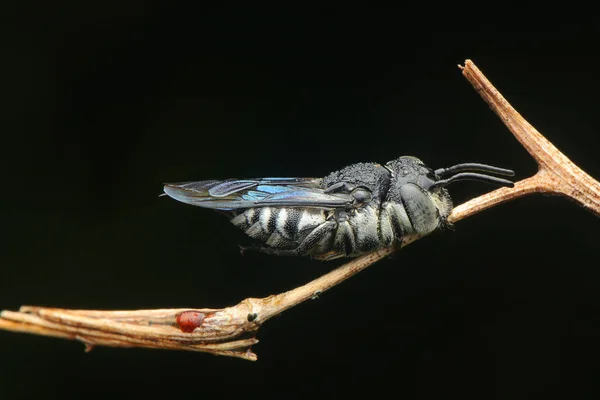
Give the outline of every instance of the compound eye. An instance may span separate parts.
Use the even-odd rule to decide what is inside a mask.
[[[372,197],[372,196],[371,192],[363,188],[356,188],[351,193],[354,198],[356,203],[367,203],[371,201]]]

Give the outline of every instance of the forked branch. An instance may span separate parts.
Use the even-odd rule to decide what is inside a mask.
[[[124,311],[69,310],[37,307],[21,307],[19,312],[3,311],[0,315],[0,329],[79,340],[86,344],[86,349],[90,350],[93,346],[138,347],[199,351],[253,360],[257,358],[250,348],[259,341],[255,337],[261,325],[272,317],[327,290],[394,252],[392,247],[355,259],[305,285],[283,293],[259,299],[249,298],[234,306],[222,309],[171,309]],[[516,183],[514,188],[502,188],[471,200],[455,208],[450,217],[450,222],[455,222],[501,203],[533,193],[555,194],[569,197],[597,215],[600,215],[600,183],[593,179],[573,163],[524,119],[501,95],[470,60],[466,60],[464,67],[460,67],[464,76],[538,163],[539,169],[535,175]]]

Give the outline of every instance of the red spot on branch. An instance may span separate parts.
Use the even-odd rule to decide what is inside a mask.
[[[192,332],[201,325],[205,317],[205,314],[197,311],[185,311],[178,315],[176,318],[177,323],[182,332],[190,333]]]

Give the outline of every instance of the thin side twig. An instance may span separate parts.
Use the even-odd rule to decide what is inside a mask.
[[[264,298],[248,298],[234,306],[221,309],[174,309],[117,311],[73,310],[23,306],[18,312],[4,311],[0,312],[0,329],[78,340],[85,344],[88,351],[94,346],[139,347],[179,350],[198,351],[253,360],[258,358],[250,348],[259,341],[255,337],[261,325],[272,317],[329,289],[393,253],[395,248],[388,248],[359,257],[324,275],[304,285],[289,291]],[[492,85],[470,60],[466,60],[462,73],[537,162],[539,169],[535,175],[517,182],[514,188],[502,188],[473,199],[455,208],[449,219],[455,222],[501,203],[533,193],[548,193],[569,197],[597,215],[600,215],[600,183],[593,179],[573,163],[524,119]],[[409,245],[408,240],[401,245]]]
[[[465,67],[460,67],[463,74],[483,99],[498,116],[539,165],[537,174],[516,184],[514,188],[508,189],[503,188],[472,200],[456,208],[451,217],[456,221],[500,203],[532,193],[545,193],[565,196],[574,200],[595,214],[600,216],[600,183],[587,174],[563,154],[516,111],[474,64],[471,60],[465,60]]]

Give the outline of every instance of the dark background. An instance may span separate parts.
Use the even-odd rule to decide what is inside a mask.
[[[218,214],[159,197],[163,182],[269,176],[321,176],[353,162],[368,161],[386,162],[401,155],[416,155],[435,168],[471,160],[512,168],[520,180],[536,172],[535,163],[461,75],[456,65],[470,57],[525,117],[589,174],[600,178],[598,104],[600,59],[597,50],[598,31],[578,25],[529,26],[532,32],[517,31],[500,24],[463,23],[407,25],[420,20],[412,11],[387,9],[345,11],[329,9],[275,11],[151,6],[129,1],[119,5],[37,6],[6,19],[2,36],[2,151],[3,171],[0,309],[16,309],[23,304],[71,308],[122,309],[181,307],[221,307],[287,290],[309,281],[340,264],[253,254],[241,257],[237,246],[249,240]],[[397,396],[420,397],[472,395],[478,398],[528,398],[564,390],[572,397],[597,397],[599,315],[598,218],[565,199],[533,195],[493,209],[458,223],[455,232],[437,233],[404,249],[395,259],[384,260],[320,297],[270,320],[260,331],[256,362],[192,353],[139,349],[98,348],[86,355],[78,342],[0,332],[0,399],[80,397],[98,393],[146,397],[162,388],[177,396],[201,396],[211,389],[262,393],[266,384],[285,383],[297,388],[323,382],[339,393],[388,386]],[[461,183],[450,188],[456,205],[491,189],[485,184]]]

